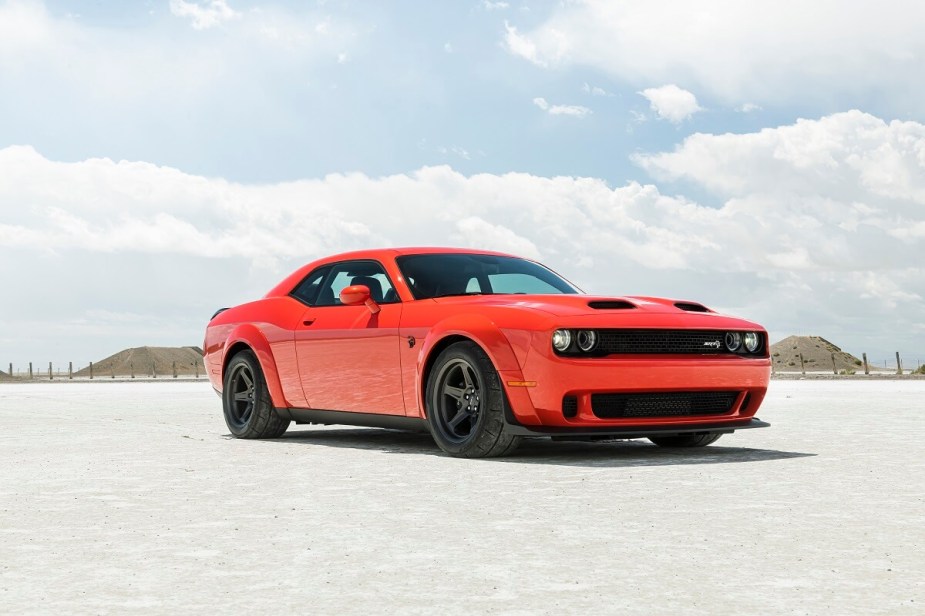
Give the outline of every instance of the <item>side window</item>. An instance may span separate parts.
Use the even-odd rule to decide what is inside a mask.
[[[290,294],[294,297],[309,305],[315,305],[318,297],[319,291],[326,275],[330,271],[330,266],[324,266],[315,270],[306,277]]]
[[[393,286],[381,265],[374,261],[350,261],[337,264],[332,267],[322,285],[315,306],[331,306],[340,305],[339,294],[346,286],[363,285],[369,287],[371,299],[381,304],[395,303],[399,301]]]

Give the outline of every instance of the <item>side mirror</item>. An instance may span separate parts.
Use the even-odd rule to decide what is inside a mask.
[[[344,288],[339,294],[340,300],[343,305],[354,305],[365,304],[372,314],[378,313],[381,309],[376,302],[371,298],[369,288],[364,285],[352,285]]]

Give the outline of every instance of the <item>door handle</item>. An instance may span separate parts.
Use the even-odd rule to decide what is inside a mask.
[[[303,320],[303,324],[304,326],[308,326],[312,325],[315,321],[314,317],[313,319],[309,319]]]

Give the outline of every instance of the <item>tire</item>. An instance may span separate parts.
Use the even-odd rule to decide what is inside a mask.
[[[225,422],[234,437],[248,439],[266,439],[279,437],[288,429],[290,421],[280,416],[273,406],[262,370],[254,354],[250,351],[242,351],[233,356],[225,371],[222,399]]]
[[[712,444],[720,438],[721,434],[707,432],[705,433],[695,433],[670,436],[652,437],[648,437],[651,442],[661,447],[669,447],[686,448],[703,447]]]
[[[520,442],[520,437],[505,433],[504,408],[507,403],[498,374],[485,352],[472,341],[454,343],[439,354],[427,380],[425,400],[428,422],[433,438],[440,449],[451,456],[470,458],[499,457],[510,454]]]

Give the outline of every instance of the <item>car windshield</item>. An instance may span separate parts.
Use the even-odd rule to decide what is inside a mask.
[[[579,290],[550,270],[536,263],[513,257],[461,253],[439,254],[400,255],[396,260],[403,275],[416,299],[463,295],[500,294],[577,294]]]

